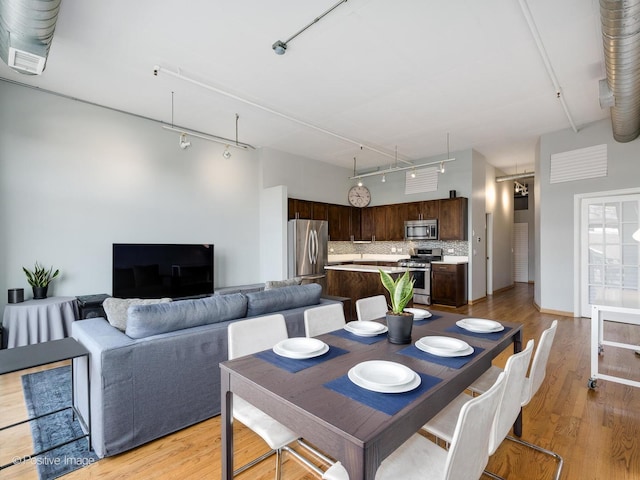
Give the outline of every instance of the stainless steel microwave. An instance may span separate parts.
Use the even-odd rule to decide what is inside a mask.
[[[423,220],[405,221],[405,240],[409,241],[414,240],[438,240],[438,221],[434,219],[429,219],[427,220]]]

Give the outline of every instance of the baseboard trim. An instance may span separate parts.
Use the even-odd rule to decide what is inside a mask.
[[[533,304],[536,309],[541,313],[561,316],[574,318],[574,316],[573,312],[559,311],[560,310],[545,309],[541,308],[534,300]]]
[[[499,293],[515,288],[515,283],[512,283],[512,284],[493,291],[491,295]]]
[[[483,302],[487,300],[487,298],[486,296],[476,299],[467,301],[469,305],[474,305]]]

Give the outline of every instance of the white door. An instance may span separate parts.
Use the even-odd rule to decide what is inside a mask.
[[[581,201],[581,252],[580,256],[581,266],[581,316],[590,317],[591,313],[590,305],[594,303],[616,304],[622,301],[627,295],[637,296],[639,292],[640,258],[640,243],[631,237],[640,225],[640,195],[622,195],[585,199]]]
[[[514,259],[513,263],[514,267],[514,281],[527,283],[529,279],[528,266],[529,261],[528,242],[528,223],[514,223],[514,235],[513,239],[514,245]]]

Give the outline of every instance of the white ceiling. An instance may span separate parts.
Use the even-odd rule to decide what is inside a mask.
[[[63,0],[47,66],[42,76],[20,75],[0,62],[0,76],[172,124],[172,90],[174,94],[174,124],[223,137],[235,138],[235,113],[239,114],[239,141],[269,147],[350,168],[356,155],[359,170],[389,165],[392,159],[264,111],[165,74],[153,75],[154,65],[173,70],[263,106],[384,151],[412,161],[446,153],[448,132],[451,151],[473,148],[483,154],[490,163],[510,174],[533,169],[535,143],[541,134],[570,127],[517,0],[394,0],[349,0],[290,42],[286,55],[277,56],[270,46],[277,40],[284,41],[334,4],[337,0],[300,1],[296,0],[187,0],[179,1],[137,0]],[[605,78],[598,1],[594,0],[529,0],[529,7],[575,123],[579,126],[610,116],[598,103],[598,80]]]

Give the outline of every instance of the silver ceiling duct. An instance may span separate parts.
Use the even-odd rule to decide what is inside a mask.
[[[640,0],[600,0],[600,8],[607,84],[613,97],[614,104],[611,108],[612,127],[614,139],[619,142],[628,142],[637,138],[640,133]]]
[[[41,74],[45,67],[57,20],[61,0],[0,0],[0,58],[12,68],[18,72],[26,74]]]

